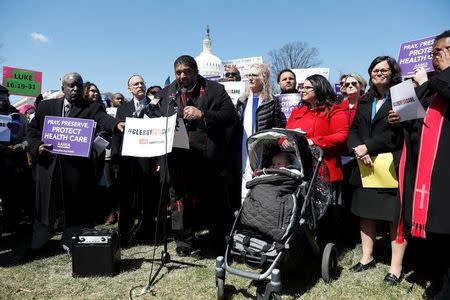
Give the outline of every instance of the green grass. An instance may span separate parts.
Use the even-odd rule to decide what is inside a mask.
[[[66,254],[61,254],[19,265],[11,265],[12,253],[3,245],[0,249],[0,299],[113,299],[129,299],[129,291],[136,286],[142,286],[137,291],[147,284],[151,267],[153,246],[136,246],[122,251],[123,270],[117,276],[109,277],[72,278],[71,258]],[[338,278],[327,285],[319,276],[319,266],[316,260],[310,258],[295,267],[294,271],[283,275],[283,299],[420,299],[424,289],[420,284],[408,281],[408,277],[414,272],[410,271],[400,285],[393,287],[383,284],[383,279],[388,270],[388,265],[377,262],[377,267],[359,274],[349,273],[348,268],[359,260],[362,248],[358,245],[342,254],[340,258]],[[202,267],[180,267],[172,264],[162,270],[155,285],[154,290],[134,299],[216,299],[216,292],[214,272],[215,260],[195,256],[187,258],[178,258],[175,254],[173,242],[168,245],[173,258],[202,265]],[[255,299],[256,287],[249,280],[226,273],[226,291],[230,299]],[[389,252],[385,244],[379,252]],[[160,256],[161,246],[156,251],[156,259]],[[155,263],[154,273],[157,267]]]

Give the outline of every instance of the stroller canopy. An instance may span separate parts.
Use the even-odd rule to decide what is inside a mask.
[[[294,146],[294,150],[284,152],[292,153],[295,157],[295,161],[287,168],[294,168],[300,171],[301,175],[308,178],[311,176],[312,168],[312,155],[307,142],[306,138],[302,132],[294,130],[282,129],[271,129],[258,132],[247,139],[247,147],[250,166],[253,171],[271,167],[273,155],[281,151],[280,142],[282,139],[286,139],[292,142]]]

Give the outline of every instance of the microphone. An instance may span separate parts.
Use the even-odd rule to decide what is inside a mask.
[[[178,105],[176,99],[178,97],[183,94],[183,87],[182,89],[178,89],[177,91],[169,96],[169,101],[167,105],[167,108],[166,115],[169,116],[169,111],[171,107],[173,110],[173,114],[177,114],[179,113],[178,109]]]

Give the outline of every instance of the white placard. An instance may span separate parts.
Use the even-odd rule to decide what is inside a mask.
[[[122,150],[122,155],[126,156],[141,157],[151,157],[160,156],[172,152],[172,148],[174,140],[174,136],[177,116],[174,114],[173,116],[166,118],[167,117],[155,118],[126,118],[125,130],[124,134]]]
[[[0,115],[0,141],[3,142],[10,142],[11,136],[11,131],[8,127],[8,123],[11,123],[12,121],[12,117],[8,115]]]
[[[296,89],[300,90],[300,88],[299,87],[303,85],[304,80],[309,76],[317,74],[320,75],[324,76],[328,81],[329,79],[329,68],[303,68],[301,69],[292,69],[296,76],[297,85]]]
[[[224,85],[225,90],[228,94],[230,97],[234,105],[236,106],[239,97],[245,93],[246,86],[246,82],[242,81],[238,82],[229,81],[231,82],[219,82]]]
[[[117,107],[110,107],[106,108],[106,110],[107,114],[113,117],[116,117],[117,109]]]
[[[176,148],[189,149],[189,140],[186,127],[184,122],[182,118],[178,118],[177,125],[176,123],[176,128],[174,138],[173,147]]]
[[[400,115],[400,121],[404,121],[422,118],[426,117],[425,116],[425,111],[418,98],[415,92],[413,84],[411,80],[407,80],[390,88],[391,98],[393,110]]]
[[[232,59],[222,61],[222,65],[224,70],[226,69],[224,68],[231,66],[235,66],[239,71],[241,76],[241,80],[246,81],[248,81],[247,75],[250,73],[250,69],[253,64],[258,63],[263,63],[263,59],[261,55],[256,57],[248,57],[244,58]]]

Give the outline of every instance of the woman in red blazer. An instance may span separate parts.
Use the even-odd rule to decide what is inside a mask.
[[[300,129],[306,133],[306,137],[310,145],[315,145],[320,147],[324,152],[324,164],[328,169],[336,204],[340,204],[339,189],[340,191],[339,182],[343,180],[343,175],[341,161],[341,153],[346,146],[349,128],[349,112],[347,108],[335,103],[336,96],[331,85],[326,78],[320,75],[313,75],[306,78],[301,90],[302,96],[302,101],[299,107],[295,108],[292,112],[286,126],[287,129]],[[290,145],[290,141],[285,140],[282,146],[287,149]]]

